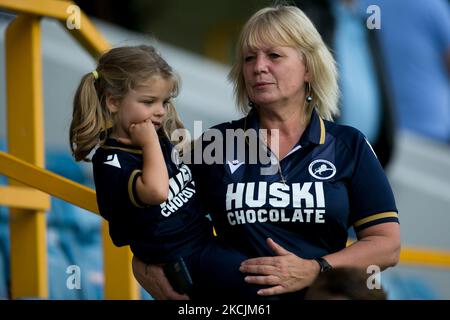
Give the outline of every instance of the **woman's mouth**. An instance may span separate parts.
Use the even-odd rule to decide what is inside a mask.
[[[264,88],[272,84],[273,83],[267,82],[257,82],[254,86],[254,88],[259,89]]]

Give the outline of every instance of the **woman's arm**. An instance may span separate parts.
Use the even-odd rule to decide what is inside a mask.
[[[265,285],[272,285],[272,287],[260,290],[257,294],[264,295],[271,295],[297,291],[309,286],[315,280],[319,273],[319,264],[314,260],[303,259],[286,250],[277,244],[273,240],[268,239],[268,244],[277,255],[273,257],[267,257],[255,258],[244,261],[241,266],[240,271],[246,273],[257,274],[248,276],[244,279],[249,283]],[[330,254],[324,257],[334,268],[339,267],[357,267],[366,270],[369,265],[377,265],[383,270],[398,263],[400,250],[400,231],[398,223],[391,222],[380,224],[366,228],[358,233],[358,241],[336,253]]]
[[[134,276],[140,285],[154,298],[158,300],[189,300],[189,297],[186,295],[181,295],[176,292],[171,286],[165,275],[161,266],[155,265],[147,265],[143,262],[134,256],[132,261],[132,265],[133,271]]]
[[[400,250],[401,246],[400,241],[400,228],[398,223],[394,222],[388,222],[369,227],[357,233],[358,240],[349,246],[338,252],[324,257],[333,267],[357,267],[366,269],[370,265],[377,265],[382,270],[397,264],[399,260]]]

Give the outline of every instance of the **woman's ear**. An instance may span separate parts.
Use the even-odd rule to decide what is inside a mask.
[[[312,79],[310,78],[312,78],[308,72],[306,74],[305,72],[304,81],[307,82],[311,82]]]
[[[309,67],[305,66],[305,70],[304,79],[305,82],[310,82],[312,81],[312,77],[311,73],[308,68]]]
[[[304,74],[304,81],[307,82],[311,82],[312,80],[312,76],[309,66],[308,68],[308,63],[306,57],[303,53],[300,52],[300,59],[302,62],[304,66],[305,73]]]
[[[119,110],[120,100],[110,94],[107,94],[106,97],[106,105],[108,109],[111,113],[115,113]]]

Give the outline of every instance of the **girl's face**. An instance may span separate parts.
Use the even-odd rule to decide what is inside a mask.
[[[251,101],[262,107],[272,105],[282,104],[301,103],[304,99],[304,83],[309,80],[309,75],[307,71],[303,60],[297,50],[291,47],[281,46],[272,47],[268,46],[262,48],[244,51],[244,57],[243,72],[245,83],[247,93]]]
[[[169,79],[165,79],[159,76],[154,76],[144,83],[134,89],[130,89],[128,93],[120,100],[115,99],[111,97],[107,98],[107,105],[111,112],[116,113],[116,122],[113,129],[113,134],[119,137],[124,137],[129,138],[129,128],[131,124],[143,122],[148,119],[152,122],[156,130],[160,129],[165,116],[170,99],[173,87],[173,82]]]

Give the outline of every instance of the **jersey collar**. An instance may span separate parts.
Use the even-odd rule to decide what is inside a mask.
[[[322,118],[318,115],[315,107],[312,111],[310,121],[300,139],[299,144],[304,146],[305,142],[310,142],[316,144],[325,144],[326,131],[324,122]],[[260,129],[260,125],[257,112],[252,110],[247,116],[245,120],[246,124],[244,130],[247,130],[248,128],[252,128],[256,130]]]
[[[315,108],[312,111],[310,121],[303,134],[300,140],[301,145],[305,141],[320,145],[321,144],[325,144],[326,132],[325,125],[323,120],[318,114]]]
[[[111,149],[120,150],[131,153],[138,154],[142,154],[142,149],[138,147],[131,146],[123,144],[117,141],[116,139],[108,138],[103,145],[100,146],[100,148],[105,149]]]

